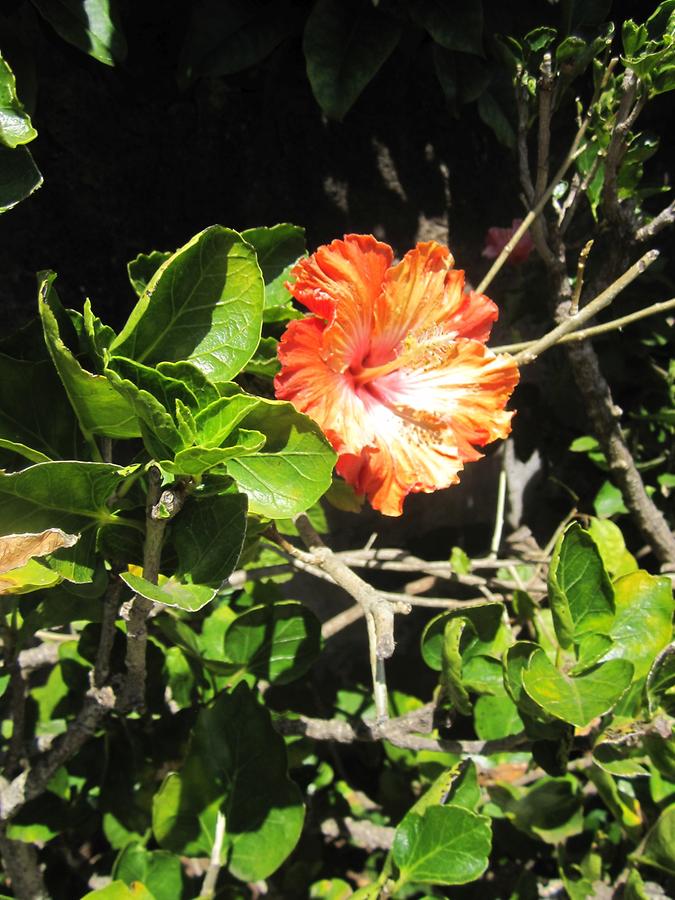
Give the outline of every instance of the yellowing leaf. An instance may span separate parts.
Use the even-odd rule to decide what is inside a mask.
[[[0,574],[22,567],[32,558],[47,555],[63,547],[71,547],[78,541],[79,535],[68,534],[57,528],[50,528],[38,533],[28,533],[12,534],[0,537]]]

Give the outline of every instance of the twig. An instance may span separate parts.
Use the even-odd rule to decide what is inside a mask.
[[[18,662],[22,670],[26,673],[47,666],[51,666],[55,665],[59,658],[59,652],[57,643],[41,643],[40,645],[23,650],[19,653]]]
[[[662,230],[675,222],[675,200],[674,200],[648,223],[637,230],[635,236],[636,242],[643,242],[652,238]]]
[[[628,325],[647,317],[675,308],[675,297],[665,301],[658,302],[635,312],[601,324],[584,329],[580,329],[569,333],[560,338],[558,343],[566,343],[583,340],[619,330]],[[491,349],[496,353],[513,353],[533,346],[537,341],[526,341],[507,345],[498,346]]]
[[[209,865],[203,880],[201,891],[199,896],[199,900],[209,900],[214,896],[219,873],[222,867],[221,857],[226,825],[225,815],[219,810],[217,814],[214,839]]]
[[[395,827],[378,825],[367,820],[357,820],[350,817],[330,818],[320,822],[320,829],[323,836],[331,840],[342,839],[347,840],[351,843],[370,852],[379,849],[389,850],[392,845],[395,832]]]
[[[157,584],[160,565],[162,545],[167,524],[181,509],[185,499],[185,492],[181,485],[172,489],[162,490],[162,476],[159,468],[153,465],[148,472],[148,484],[146,504],[146,532],[143,562],[143,578],[153,584]],[[127,618],[126,677],[120,700],[120,709],[142,708],[145,698],[147,627],[147,620],[154,602],[136,593],[122,611]]]
[[[121,593],[124,586],[120,578],[116,575],[112,575],[109,585],[103,600],[103,611],[100,635],[94,669],[92,675],[92,683],[97,688],[102,688],[108,678],[110,665],[110,658],[114,641],[116,626],[116,621],[119,610]]]
[[[650,250],[645,254],[608,287],[586,305],[574,316],[570,316],[533,344],[527,349],[522,351],[514,357],[518,366],[529,364],[545,351],[556,345],[563,336],[575,330],[611,303],[619,293],[641,274],[658,258],[659,254],[658,250]]]
[[[49,900],[49,895],[45,886],[36,850],[31,844],[8,838],[6,832],[6,825],[1,825],[0,830],[0,854],[5,872],[11,882],[12,891],[19,900]]]
[[[358,576],[327,547],[313,527],[306,515],[302,514],[293,519],[299,534],[309,552],[304,554],[276,533],[272,536],[289,554],[323,570],[341,587],[349,593],[363,609],[367,621],[374,695],[378,717],[384,718],[388,715],[383,660],[391,657],[394,651],[394,616],[396,612],[406,614],[410,612],[411,607],[408,601],[391,601],[382,597],[378,591]]]
[[[618,197],[618,186],[617,182],[619,169],[627,148],[627,139],[631,126],[635,121],[643,105],[639,99],[636,103],[636,97],[638,89],[638,80],[636,74],[630,69],[626,69],[622,81],[622,95],[607,151],[605,163],[605,173],[603,193],[603,202],[609,221],[617,225],[621,223],[622,213]]]
[[[490,556],[497,558],[503,530],[507,483],[507,477],[505,461],[505,454],[502,453],[502,463],[500,469],[495,515],[495,521],[493,533],[490,546]]]
[[[587,260],[594,243],[592,239],[585,244],[580,253],[577,266],[577,270],[574,289],[570,303],[570,316],[575,316],[578,312],[580,299],[584,281],[584,274]]]
[[[115,706],[115,695],[110,687],[88,691],[81,711],[65,732],[52,747],[47,755],[32,767],[25,770],[10,782],[4,784],[0,790],[0,821],[8,821],[28,802],[43,793],[48,783],[59,768],[75,755],[96,730],[105,716]]]
[[[466,756],[489,755],[527,746],[528,741],[524,734],[515,735],[502,739],[489,741],[449,740],[429,737],[416,732],[428,732],[432,729],[433,707],[429,705],[404,716],[373,723],[361,721],[353,723],[338,719],[328,720],[302,716],[292,718],[276,717],[273,723],[276,730],[283,735],[301,735],[317,740],[349,744],[357,742],[374,742],[385,740],[397,747],[405,749],[447,752]]]

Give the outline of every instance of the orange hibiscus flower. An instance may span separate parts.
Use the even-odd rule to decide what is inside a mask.
[[[388,515],[401,515],[404,498],[411,492],[429,492],[455,484],[465,463],[482,457],[475,447],[509,435],[512,413],[503,410],[519,378],[516,365],[508,355],[496,355],[484,346],[499,310],[486,296],[465,290],[463,271],[456,270],[449,250],[435,242],[420,243],[394,266],[392,248],[369,235],[346,235],[298,262],[292,271],[295,282],[286,285],[295,298],[314,314],[290,323],[279,344],[281,369],[275,380],[276,397],[290,401],[318,423],[339,455],[337,470],[360,494],[366,494],[375,508]]]

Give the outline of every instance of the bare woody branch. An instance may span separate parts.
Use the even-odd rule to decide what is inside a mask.
[[[418,751],[425,750],[444,752],[467,756],[488,755],[512,750],[517,747],[527,747],[528,739],[522,734],[498,740],[485,741],[465,740],[450,740],[432,737],[428,734],[433,728],[434,705],[430,704],[403,716],[381,722],[372,723],[360,721],[352,723],[338,719],[327,720],[303,716],[291,718],[276,717],[273,724],[280,734],[305,736],[317,740],[348,744],[359,742],[376,742],[384,740],[400,748]]]
[[[638,229],[635,236],[636,242],[644,242],[651,239],[662,230],[675,222],[675,200],[674,200],[647,224]]]
[[[601,324],[583,329],[576,330],[562,336],[556,343],[561,344],[584,340],[614,332],[640,320],[675,308],[675,297],[665,301],[661,301],[626,315]],[[503,345],[492,348],[494,352],[499,353],[505,352],[512,353],[525,350],[534,346],[537,341],[526,341],[507,345]]]
[[[606,307],[631,283],[641,274],[658,258],[659,254],[658,250],[650,250],[628,269],[608,287],[575,314],[566,318],[546,335],[536,341],[526,349],[517,354],[515,358],[519,366],[531,363],[541,354],[555,345],[566,335],[576,330]]]
[[[146,505],[146,531],[143,564],[143,577],[152,584],[157,584],[159,573],[162,547],[166,528],[169,522],[181,509],[185,500],[185,489],[180,484],[172,489],[162,490],[162,478],[160,470],[155,466],[151,466],[148,473],[148,485]],[[122,709],[142,708],[145,698],[147,632],[147,620],[154,603],[137,593],[123,609],[123,614],[127,619],[126,676],[119,704]]]

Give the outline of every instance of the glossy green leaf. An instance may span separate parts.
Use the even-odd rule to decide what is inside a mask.
[[[478,99],[478,112],[481,119],[492,131],[500,144],[509,149],[514,149],[516,141],[516,137],[513,125],[500,104],[490,91],[485,90]]]
[[[20,146],[13,149],[0,145],[0,213],[7,211],[29,196],[43,184],[43,178],[27,148]]]
[[[512,822],[520,829],[548,843],[557,844],[576,834],[580,834],[583,829],[583,820],[582,797],[577,783],[570,775],[559,778],[542,778],[533,786],[524,792],[512,808]]]
[[[116,880],[102,888],[89,892],[82,897],[82,900],[154,900],[153,896],[141,882],[135,882],[130,887],[121,880]]]
[[[198,0],[194,5],[192,17],[179,63],[179,80],[185,84],[202,75],[222,76],[238,72],[261,62],[286,38],[297,30],[300,20],[298,7],[289,0],[267,0]]]
[[[11,149],[31,141],[38,135],[35,130],[17,95],[15,77],[10,67],[0,53],[0,143]]]
[[[237,484],[240,490],[249,496],[249,511],[272,518],[291,517],[309,508],[322,496],[330,484],[335,454],[320,430],[310,419],[297,412],[290,403],[261,400],[259,405],[241,422],[248,429],[256,430],[266,435],[267,442],[261,451],[227,463],[227,471]]]
[[[203,584],[219,587],[235,568],[242,549],[246,528],[247,501],[244,495],[236,493],[221,493],[204,497],[194,493],[188,500],[173,524],[173,541],[178,557],[178,574],[186,583]]]
[[[604,659],[626,659],[634,665],[634,678],[641,678],[647,674],[659,652],[666,647],[671,639],[673,630],[672,624],[674,605],[670,579],[666,577],[655,577],[642,570],[624,576],[614,583],[615,594],[616,616],[609,633],[614,642],[613,647],[605,654]]]
[[[672,804],[664,809],[656,822],[647,834],[644,844],[636,854],[640,863],[656,867],[669,873],[675,875],[675,810],[675,804]]]
[[[0,595],[17,595],[30,593],[36,590],[53,587],[61,581],[60,575],[48,566],[34,559],[21,566],[0,574]]]
[[[212,381],[228,381],[240,371],[253,354],[260,338],[264,295],[264,284],[253,250],[236,232],[221,226],[211,226],[194,237],[160,266],[137,303],[122,331],[111,346],[111,352],[150,366],[165,361],[173,362],[186,360],[192,363]]]
[[[267,378],[273,378],[280,370],[281,366],[277,356],[278,340],[272,337],[262,337],[256,351],[243,370],[247,373]],[[293,308],[276,307],[269,312],[274,313],[274,319],[279,321],[296,317]]]
[[[283,223],[270,227],[253,228],[242,232],[242,237],[255,248],[265,284],[265,304],[263,316],[265,321],[281,321],[295,314],[292,305],[292,297],[284,285],[290,278],[291,269],[297,260],[306,253],[304,228],[287,223]]]
[[[106,65],[112,66],[125,60],[127,48],[124,37],[117,25],[113,0],[31,0],[37,9],[63,39]]]
[[[320,623],[313,613],[298,602],[290,600],[266,605],[254,606],[236,617],[226,629],[224,644],[225,654],[229,660],[244,667],[257,677],[276,684],[283,684],[297,679],[305,674],[319,655],[321,644]]]
[[[265,443],[265,437],[259,432],[243,430],[237,432],[233,438],[234,442],[225,447],[219,448],[212,448],[197,446],[180,451],[176,454],[173,462],[162,460],[161,465],[165,471],[178,475],[200,476],[212,468],[224,466],[230,459],[246,456],[261,449]]]
[[[468,692],[462,681],[462,658],[460,646],[465,629],[474,630],[470,621],[463,617],[456,617],[446,620],[444,628],[441,655],[441,683],[444,693],[460,714],[467,715],[471,713],[471,704]]]
[[[107,501],[123,479],[115,465],[86,462],[52,461],[34,465],[16,473],[0,473],[0,533],[36,532],[55,527],[70,533],[77,533],[87,526],[117,522],[107,506]]]
[[[670,644],[659,656],[649,672],[646,689],[650,713],[654,714],[659,707],[663,707],[669,715],[675,716],[675,644]]]
[[[226,832],[223,850],[230,873],[245,882],[268,877],[285,859],[295,846],[302,828],[304,812],[299,791],[286,774],[286,755],[284,741],[272,728],[269,715],[246,686],[241,683],[232,694],[221,694],[212,706],[200,712],[193,734],[191,749],[181,770],[166,779],[153,801],[153,832],[160,845],[175,852],[210,856],[216,812],[221,808],[225,816]]]
[[[187,612],[194,612],[200,610],[214,599],[217,593],[216,589],[206,585],[196,584],[187,584],[172,578],[165,581],[158,585],[152,583],[141,576],[128,572],[122,572],[119,578],[134,592],[151,601],[162,605],[181,609]]]
[[[518,734],[523,731],[523,722],[519,714],[518,709],[511,699],[505,693],[500,695],[485,695],[478,698],[475,704],[474,713],[474,720],[476,732],[479,738],[483,740],[492,740],[504,738],[511,735]]]
[[[573,522],[560,538],[553,552],[548,577],[550,599],[557,637],[562,647],[566,648],[580,641],[585,635],[597,632],[608,633],[614,617],[613,589],[594,540],[578,523]]]
[[[138,256],[127,264],[127,270],[130,282],[136,293],[139,297],[144,293],[150,281],[162,264],[166,262],[172,255],[170,251],[159,251],[155,250],[148,253],[139,253]]]
[[[546,26],[539,26],[531,31],[523,37],[523,42],[529,47],[531,51],[538,52],[544,50],[554,41],[557,36],[557,29]]]
[[[140,437],[141,433],[137,417],[128,401],[114,388],[106,377],[93,374],[83,368],[61,338],[57,316],[64,313],[53,285],[56,275],[52,273],[43,273],[39,282],[39,308],[46,344],[84,434],[88,440],[94,434],[119,439]]]
[[[522,673],[523,684],[529,696],[550,714],[579,727],[585,727],[595,718],[610,710],[620,698],[630,683],[633,673],[632,663],[622,659],[612,660],[581,676],[571,677],[556,669],[541,649],[532,654],[527,670]]]
[[[359,0],[317,0],[306,22],[303,45],[309,79],[313,93],[323,112],[330,118],[342,120],[398,43],[401,31],[399,23],[385,12]]]
[[[84,454],[84,440],[72,407],[56,374],[51,360],[36,362],[13,359],[0,353],[0,439],[4,448],[13,450],[36,462],[48,459],[74,459]],[[26,387],[30,383],[30,403],[26,402]]]
[[[221,397],[201,410],[195,417],[196,437],[196,442],[200,445],[207,448],[214,448],[221,447],[232,432],[241,422],[247,414],[253,411],[260,402],[259,398],[242,393],[229,397]]]
[[[596,515],[601,518],[607,518],[616,515],[628,513],[628,509],[625,505],[621,491],[617,488],[607,479],[602,485],[593,501],[593,505]],[[600,176],[598,187],[599,191],[602,188],[603,178]]]
[[[446,49],[478,54],[482,54],[483,11],[482,0],[459,0],[451,5],[440,3],[436,0],[410,0],[410,12],[415,22],[429,32],[435,41]]]
[[[424,661],[433,669],[440,671],[441,667],[444,627],[448,620],[463,616],[471,622],[475,635],[470,646],[462,646],[462,655],[465,659],[477,655],[493,655],[497,657],[513,642],[502,623],[504,608],[501,603],[486,600],[483,605],[443,613],[431,620],[423,632],[421,640],[421,648]]]
[[[464,808],[456,806],[436,806],[428,808],[422,816],[412,813],[407,814],[396,829],[392,851],[393,858],[401,873],[398,882],[399,887],[406,882],[417,882],[439,884],[463,884],[477,879],[486,869],[491,845],[491,831],[489,818],[478,815]]]
[[[122,851],[115,863],[113,877],[132,887],[134,882],[142,882],[156,900],[175,900],[182,895],[183,884],[181,859],[168,851],[149,851],[139,844],[129,844]]]
[[[637,570],[638,566],[637,562],[631,553],[627,550],[623,536],[617,525],[609,519],[591,517],[587,530],[595,541],[605,567],[612,580]]]

